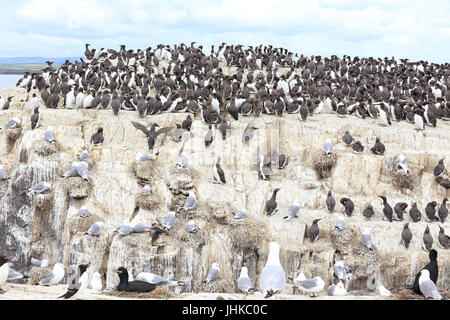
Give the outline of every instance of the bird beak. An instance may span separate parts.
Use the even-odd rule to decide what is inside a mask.
[[[62,267],[65,269],[67,269],[67,266]]]
[[[116,270],[116,273],[120,274],[124,273],[120,270]]]

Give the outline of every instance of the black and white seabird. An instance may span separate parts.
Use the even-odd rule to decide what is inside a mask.
[[[9,268],[9,263],[8,265],[9,260],[4,257],[0,256],[0,294],[4,294],[6,291],[4,291],[1,287],[4,285],[8,278]]]
[[[310,241],[313,242],[317,241],[319,237],[319,230],[318,221],[322,220],[321,219],[321,218],[319,219],[314,219],[312,225],[309,227],[308,232]]]
[[[265,208],[266,215],[269,216],[273,215],[278,211],[277,207],[276,196],[280,188],[276,188],[273,192],[271,197],[267,202]]]
[[[225,175],[223,170],[220,165],[220,157],[219,157],[216,164],[213,167],[213,173],[215,181],[220,184],[225,184],[226,182]]]
[[[335,208],[336,201],[335,200],[332,194],[332,192],[333,191],[329,190],[327,196],[326,203],[327,209],[330,213],[334,212]]]
[[[423,268],[417,273],[413,286],[413,291],[418,294],[422,295],[422,293],[419,287],[419,278],[422,270],[426,269],[429,271],[430,275],[430,279],[435,283],[437,282],[438,276],[438,269],[437,256],[438,254],[436,250],[432,249],[429,253],[429,258],[430,262]]]
[[[445,197],[443,200],[441,205],[438,211],[438,215],[442,223],[444,223],[448,215],[448,209],[446,203],[449,200]]]
[[[101,127],[100,126],[97,130],[97,132],[92,135],[90,141],[91,144],[97,146],[102,145],[102,144],[104,140],[103,132],[103,128]]]
[[[385,217],[384,220],[386,220],[386,219],[390,222],[392,222],[393,216],[393,210],[391,206],[389,205],[385,196],[380,196],[378,197],[382,199],[384,208],[383,209],[383,213]]]
[[[421,220],[421,213],[418,209],[417,206],[417,202],[415,202],[414,204],[413,202],[411,209],[409,210],[409,214],[413,222],[417,222]]]
[[[433,239],[430,233],[429,227],[428,224],[424,232],[423,237],[423,242],[427,251],[430,251],[432,247],[433,241]]]
[[[77,295],[79,295],[88,287],[89,283],[88,275],[86,271],[89,266],[88,264],[82,264],[78,265],[78,270],[77,270],[75,275],[73,276],[67,291],[64,295],[57,297],[67,299],[75,297]]]
[[[121,267],[116,270],[116,272],[119,276],[120,280],[119,284],[117,288],[118,291],[131,292],[149,292],[153,291],[156,287],[156,285],[155,284],[151,284],[147,282],[139,280],[128,282],[129,276],[126,268],[122,267]]]
[[[158,125],[157,123],[153,123],[150,128],[151,129],[148,129],[143,125],[137,122],[133,121],[131,121],[132,125],[137,129],[141,131],[146,135],[149,149],[151,150],[155,147],[157,140],[158,136],[161,134],[169,132],[172,128],[173,127],[163,127],[157,130],[155,129]]]
[[[354,204],[352,200],[348,198],[344,197],[340,199],[340,203],[344,206],[344,212],[349,216],[351,216],[354,210]]]
[[[359,140],[357,141],[356,142],[352,144],[352,148],[354,153],[362,153],[364,151],[364,147]]]
[[[385,147],[383,143],[381,143],[379,138],[377,136],[376,141],[374,147],[371,148],[371,152],[378,155],[383,155],[385,151]]]
[[[439,226],[440,232],[439,230],[438,240],[440,245],[445,249],[446,249],[450,248],[450,237],[444,233],[444,228],[441,226]]]
[[[435,282],[433,282],[430,278],[430,272],[426,269],[424,269],[420,271],[419,281],[418,279],[419,287],[421,292],[424,296],[426,298],[430,297],[436,300],[444,300],[444,299],[438,291]]]
[[[211,124],[209,124],[208,127],[208,131],[205,133],[204,138],[204,143],[206,148],[212,147],[211,146],[214,139],[214,129],[213,129]]]
[[[375,214],[373,208],[373,206],[371,205],[367,206],[363,211],[363,216],[368,219],[371,219],[374,215]]]
[[[409,223],[405,223],[401,236],[402,238],[402,242],[405,246],[407,249],[409,246],[409,244],[412,238],[412,234],[409,228]]]
[[[39,126],[40,115],[39,112],[39,107],[36,107],[31,117],[31,126],[32,130],[33,130]]]
[[[432,201],[427,204],[425,208],[426,218],[427,216],[427,221],[430,221],[435,222],[439,221],[439,217],[436,216],[436,211],[437,203],[436,201]]]
[[[444,175],[445,171],[445,167],[443,162],[445,158],[441,158],[443,159],[440,159],[433,172],[435,177],[436,177]]]
[[[346,146],[350,146],[354,144],[352,143],[355,143],[355,139],[349,134],[349,130],[348,132],[347,130],[342,138],[342,140]]]
[[[408,206],[408,204],[404,202],[399,202],[395,204],[394,209],[395,212],[399,221],[402,221],[403,219],[403,215],[406,211],[406,209]]]

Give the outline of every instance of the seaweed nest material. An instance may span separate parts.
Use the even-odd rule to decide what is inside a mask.
[[[337,156],[334,152],[329,156],[324,154],[323,151],[319,151],[314,155],[313,160],[313,166],[316,171],[318,174],[320,179],[330,177],[332,168],[336,165],[337,160]]]
[[[214,293],[221,292],[226,293],[230,293],[234,292],[234,288],[233,287],[229,282],[224,279],[216,279],[208,283],[202,283],[200,287],[200,291],[203,292]]]
[[[345,247],[351,242],[352,238],[352,232],[350,229],[346,229],[342,230],[333,229],[331,232],[331,240],[335,248],[342,252],[346,251],[344,247]]]
[[[230,223],[231,227],[231,236],[234,248],[241,249],[254,250],[258,250],[264,242],[264,235],[268,233],[266,226],[262,223],[250,217],[245,219],[232,219]]]
[[[37,194],[35,197],[35,204],[36,208],[40,210],[42,212],[46,212],[50,210],[50,209],[54,207],[54,196],[53,191],[49,193],[41,194]]]
[[[34,144],[33,149],[35,153],[43,157],[48,156],[55,153],[59,151],[59,146],[57,142],[51,143],[46,140],[42,140],[38,141]]]
[[[20,127],[18,128],[10,129],[6,130],[6,139],[8,150],[9,151],[14,147],[15,143],[20,136],[21,134],[22,128]]]
[[[157,196],[152,192],[150,195],[146,196],[139,194],[135,196],[135,207],[138,207],[147,210],[155,210],[159,205],[159,200]]]
[[[36,285],[43,279],[44,279],[49,272],[52,271],[52,268],[48,267],[44,268],[38,267],[32,267],[30,271],[30,278],[28,284],[32,285]]]
[[[140,161],[134,162],[132,166],[132,170],[138,180],[138,183],[142,185],[150,184],[151,180],[152,180],[154,175],[153,172],[154,165],[153,161],[149,160],[151,161]]]
[[[89,180],[85,180],[80,177],[71,177],[67,178],[62,178],[61,183],[61,184],[63,188],[67,193],[70,198],[78,199],[82,199],[87,197],[92,189],[92,185],[90,181]]]
[[[391,173],[393,185],[397,188],[401,189],[404,188],[412,190],[416,184],[416,176],[410,170],[406,173],[402,170],[398,170],[396,169]]]
[[[107,292],[105,294],[110,296],[123,297],[142,299],[148,298],[149,299],[167,299],[172,297],[172,295],[168,290],[167,288],[160,286],[156,286],[156,287],[153,291],[145,293],[129,292],[115,290]]]

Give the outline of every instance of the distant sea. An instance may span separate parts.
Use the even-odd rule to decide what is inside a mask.
[[[19,74],[0,74],[0,95],[2,89],[5,88],[15,87],[16,84],[19,79],[23,77],[23,75]]]

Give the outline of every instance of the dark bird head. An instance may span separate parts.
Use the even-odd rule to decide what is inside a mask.
[[[430,229],[429,231],[429,227],[427,224],[427,226],[424,233],[429,233]]]
[[[128,273],[126,268],[125,267],[121,267],[117,269],[116,272],[118,275],[122,283],[122,279],[126,279],[127,282],[128,280]]]
[[[99,132],[103,132],[103,128],[101,127],[99,127],[97,131],[97,132],[101,133]]]
[[[443,164],[443,162],[445,158],[441,158],[443,159],[439,160],[438,164],[439,162],[439,164]]]
[[[80,274],[82,274],[86,271],[89,266],[89,264],[80,264],[78,267],[80,271]]]
[[[408,229],[409,225],[409,223],[405,223],[404,228],[404,229]]]
[[[276,195],[281,188],[276,188],[275,190],[274,188],[273,194]]]
[[[444,233],[444,228],[443,227],[439,225],[439,229],[440,229],[439,233]]]
[[[387,200],[385,196],[379,196],[379,199],[380,197],[383,201],[383,205],[384,204],[388,201]]]
[[[431,251],[430,249],[429,256],[430,261],[436,261],[437,257],[437,255],[438,255],[436,250],[434,249],[432,249]]]
[[[318,219],[314,219],[313,222],[313,224],[317,224],[319,220],[320,222],[321,218]]]
[[[328,196],[332,196],[332,191],[330,189],[328,192]]]
[[[445,204],[448,200],[448,199],[449,198],[445,197],[442,202]]]
[[[432,207],[436,207],[437,206],[437,202],[435,201],[433,201],[428,204],[432,206]]]
[[[39,107],[37,107],[34,109],[34,113],[39,113]]]

